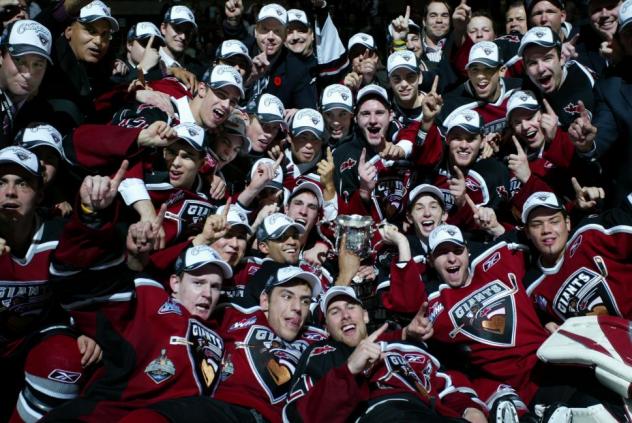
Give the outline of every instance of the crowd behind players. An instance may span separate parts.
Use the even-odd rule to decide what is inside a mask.
[[[247,422],[445,421],[500,422],[632,421],[622,399],[598,383],[591,371],[538,362],[536,350],[568,317],[592,315],[632,318],[632,303],[628,280],[632,270],[632,84],[632,1],[602,0],[579,2],[587,11],[585,22],[571,21],[563,0],[505,2],[505,31],[501,31],[489,12],[466,2],[427,1],[407,8],[385,28],[375,28],[341,39],[333,10],[343,5],[311,0],[292,10],[271,2],[248,14],[241,0],[225,1],[220,41],[212,61],[190,52],[199,29],[193,11],[180,3],[166,8],[161,22],[136,22],[128,29],[121,58],[108,49],[120,24],[102,1],[64,0],[52,3],[32,18],[23,0],[2,0],[0,14],[4,30],[0,44],[0,362],[5,388],[0,404],[0,421]],[[338,216],[371,216],[374,230],[368,254],[349,249]]]

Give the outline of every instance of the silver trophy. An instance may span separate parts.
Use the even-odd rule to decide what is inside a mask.
[[[340,242],[346,234],[346,242],[345,246],[347,250],[352,252],[361,258],[367,258],[373,251],[371,241],[373,234],[377,229],[377,227],[370,216],[366,216],[354,214],[352,215],[340,215],[336,217],[334,221],[325,221],[316,226],[319,234],[330,246],[330,254],[339,255],[340,247]],[[334,233],[335,237],[335,246],[322,232],[322,226],[329,226]]]

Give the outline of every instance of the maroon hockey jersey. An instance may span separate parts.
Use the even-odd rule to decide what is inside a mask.
[[[522,285],[525,269],[523,252],[514,245],[501,241],[477,257],[470,265],[473,273],[471,283],[457,289],[442,284],[437,291],[430,294],[428,314],[434,325],[434,338],[444,343],[459,344],[466,347],[471,364],[479,370],[482,376],[480,383],[472,379],[480,397],[485,400],[494,393],[499,384],[511,385],[528,405],[537,389],[537,385],[532,379],[532,373],[537,362],[536,351],[547,335]]]
[[[225,310],[220,331],[226,345],[226,349],[220,385],[215,394],[216,399],[249,408],[254,408],[269,422],[281,422],[281,412],[290,387],[290,381],[303,351],[310,345],[326,338],[326,332],[313,327],[305,327],[295,341],[289,343],[277,336],[269,326],[265,315],[259,307],[244,309],[231,305]]]
[[[597,315],[612,315],[632,319],[632,297],[630,289],[629,276],[632,272],[632,196],[628,196],[622,208],[606,211],[601,216],[589,220],[579,227],[569,240],[562,257],[551,269],[538,264],[541,275],[527,286],[527,291],[537,308],[553,321],[560,322],[574,316]]]

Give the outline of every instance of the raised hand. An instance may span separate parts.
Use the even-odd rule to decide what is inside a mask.
[[[372,82],[377,71],[378,56],[373,52],[367,49],[362,55],[361,70],[362,78],[365,85]]]
[[[582,210],[589,210],[595,208],[597,205],[597,200],[601,200],[605,198],[605,191],[600,187],[582,187],[574,176],[571,180],[576,196],[576,205]]]
[[[512,139],[514,143],[517,153],[508,155],[508,165],[509,169],[513,172],[517,179],[524,184],[527,182],[531,175],[528,158],[522,146],[516,137],[512,135]]]
[[[142,74],[142,70],[146,71],[152,68],[157,65],[160,59],[160,56],[158,52],[158,48],[154,47],[154,35],[151,35],[143,53],[143,55],[139,63],[137,68],[141,70],[140,74]]]
[[[376,166],[370,161],[366,161],[366,148],[363,148],[362,152],[359,159],[358,166],[358,173],[360,180],[360,194],[362,198],[366,200],[370,199],[370,196],[377,183],[378,173]]]
[[[226,189],[226,183],[223,177],[217,174],[213,174],[211,177],[209,194],[212,199],[216,200],[220,200],[225,197]]]
[[[597,132],[597,128],[592,125],[590,115],[583,103],[580,99],[578,106],[579,117],[569,126],[568,133],[570,138],[579,152],[586,153],[592,150]]]
[[[435,118],[439,113],[443,105],[443,97],[437,92],[439,80],[439,76],[435,75],[431,89],[424,97],[422,101],[422,129],[427,132],[430,130]]]
[[[459,34],[463,34],[466,32],[467,26],[471,18],[472,12],[471,7],[467,5],[467,0],[461,0],[460,4],[456,7],[454,11],[452,16],[452,20],[455,32]]]
[[[406,326],[402,332],[402,336],[404,340],[423,341],[430,339],[434,332],[433,325],[427,316],[428,302],[424,302],[408,326]]]
[[[544,135],[546,142],[551,142],[555,138],[557,131],[559,123],[559,119],[557,115],[546,99],[543,99],[544,110],[542,111],[540,125]]]
[[[385,323],[378,329],[372,333],[366,338],[361,341],[347,360],[347,365],[351,373],[354,375],[360,374],[362,372],[368,372],[376,362],[377,363],[381,358],[382,354],[381,347],[377,340],[386,330],[389,324]]]
[[[169,116],[173,116],[175,114],[175,110],[169,95],[165,93],[159,92],[146,88],[141,90],[136,91],[135,96],[136,100],[141,103],[150,105],[158,108],[164,112]],[[135,80],[130,86],[130,90],[136,89],[132,86],[135,84],[140,84],[139,80]]]
[[[141,131],[138,136],[137,140],[139,147],[151,147],[158,148],[165,147],[177,140],[177,136],[176,131],[165,122],[163,121],[157,121]]]
[[[227,19],[230,23],[234,23],[240,20],[244,10],[242,0],[227,0],[225,3],[225,14]]]
[[[580,34],[578,32],[575,36],[568,41],[562,44],[561,55],[562,59],[566,62],[570,60],[574,59],[578,57],[578,53],[576,51],[576,44]]]
[[[335,166],[332,152],[330,147],[327,147],[326,152],[326,157],[318,162],[317,167],[317,172],[320,177],[320,182],[323,187],[323,193],[325,200],[331,200],[335,195],[334,170]]]
[[[410,11],[410,6],[407,4],[404,16],[399,16],[392,21],[393,33],[393,40],[406,40],[407,35],[409,31]]]
[[[95,212],[109,207],[112,203],[118,192],[118,188],[126,173],[128,166],[128,161],[124,160],[119,168],[113,178],[106,176],[87,176],[84,180],[79,191],[82,208],[83,212]]]
[[[360,89],[362,82],[362,76],[355,72],[350,72],[345,76],[343,84],[353,91],[357,91]]]
[[[257,168],[257,170],[254,175],[249,186],[250,187],[258,192],[262,190],[265,185],[270,181],[273,180],[280,165],[284,157],[282,152],[277,158],[273,164],[260,163]]]
[[[383,134],[381,144],[383,146],[379,153],[380,157],[386,160],[400,160],[405,158],[405,152],[402,148],[391,142],[386,140]]]
[[[461,169],[457,166],[453,166],[454,173],[454,177],[448,179],[449,190],[455,201],[455,205],[458,207],[462,207],[466,202],[465,193],[466,195],[466,190],[465,177]]]
[[[199,82],[195,74],[182,67],[175,66],[168,68],[168,73],[177,79],[186,86],[189,91],[194,95],[196,95]]]
[[[476,205],[468,194],[466,194],[466,200],[473,213],[473,218],[477,226],[495,237],[501,235],[505,232],[505,228],[498,222],[494,209],[487,207]]]

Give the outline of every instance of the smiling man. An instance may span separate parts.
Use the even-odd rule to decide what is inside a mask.
[[[5,123],[0,130],[0,147],[14,144],[12,140],[19,129],[39,117],[46,116],[51,108],[39,101],[32,101],[32,97],[37,93],[41,86],[46,71],[51,61],[51,50],[52,38],[49,30],[40,24],[29,20],[18,20],[5,29],[3,41],[0,47],[1,58],[0,75],[0,82],[2,110],[0,116]]]
[[[596,217],[583,222],[571,232],[570,218],[559,199],[551,192],[536,192],[530,196],[523,208],[522,217],[526,233],[539,256],[532,276],[526,281],[527,291],[536,307],[552,322],[561,323],[570,317],[592,315],[608,315],[621,316],[629,319],[632,315],[626,281],[631,267],[629,258],[631,253],[628,243],[632,236],[632,205],[629,196],[619,208],[609,210]]]
[[[452,379],[439,367],[439,362],[417,343],[410,342],[421,338],[413,335],[412,327],[418,325],[416,321],[401,331],[385,333],[386,325],[369,335],[367,329],[369,318],[367,311],[351,287],[336,286],[328,290],[321,300],[320,306],[330,338],[313,345],[305,353],[298,366],[294,378],[289,402],[284,409],[284,420],[296,422],[311,422],[340,420],[347,421],[355,420],[363,422],[416,421],[450,422],[462,420],[481,423],[487,421],[479,399],[452,385]],[[415,319],[426,320],[421,314]],[[429,398],[435,399],[429,405]]]
[[[197,25],[194,14],[187,6],[181,5],[175,5],[167,9],[160,27],[164,42],[159,51],[161,61],[167,68],[172,67],[182,67],[195,74],[200,80],[208,67],[208,63],[204,63],[198,59],[190,56],[185,52],[194,39],[197,31]]]
[[[52,106],[55,112],[53,124],[63,134],[85,122],[96,120],[97,114],[95,99],[113,86],[110,80],[112,68],[106,59],[113,33],[120,29],[117,20],[111,16],[109,7],[99,0],[95,0],[83,7],[75,21],[70,24],[56,40],[52,66],[47,73],[40,93]]]
[[[283,266],[270,274],[259,297],[258,306],[247,309],[229,305],[224,314],[221,332],[226,344],[226,351],[223,370],[221,374],[222,383],[213,398],[232,404],[245,415],[244,420],[249,422],[262,417],[271,422],[281,422],[281,411],[288,393],[291,379],[301,354],[310,345],[325,338],[325,332],[305,325],[309,312],[309,307],[313,300],[321,292],[320,282],[316,276],[293,266]]]
[[[559,118],[561,127],[566,130],[573,121],[580,116],[579,101],[581,100],[588,110],[592,110],[594,101],[593,93],[594,79],[590,71],[578,62],[573,61],[565,62],[561,55],[561,41],[557,33],[548,27],[533,27],[525,34],[521,41],[518,53],[523,59],[526,73],[534,92],[539,92],[541,97],[546,98]]]

